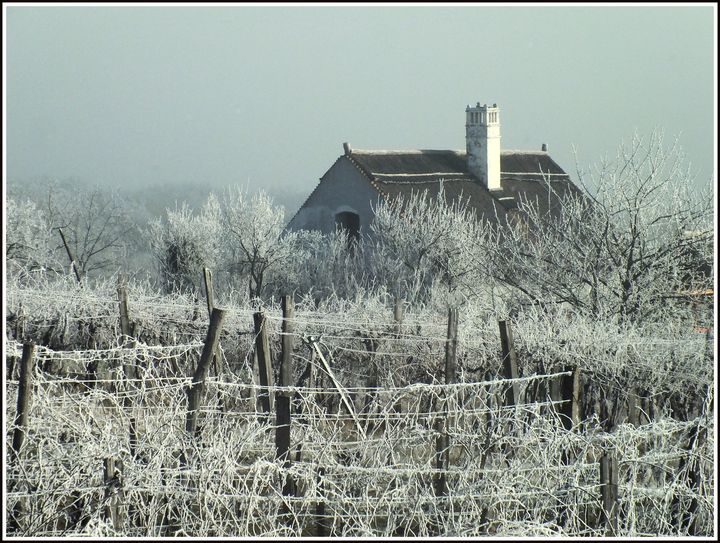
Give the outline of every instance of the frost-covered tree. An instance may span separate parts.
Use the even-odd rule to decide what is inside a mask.
[[[676,142],[666,149],[661,133],[652,133],[649,138],[633,137],[630,142],[621,144],[614,160],[605,160],[588,174],[578,171],[579,181],[587,189],[581,194],[556,195],[559,205],[556,213],[543,213],[535,201],[521,198],[517,205],[522,220],[511,221],[496,233],[493,255],[487,271],[514,290],[516,297],[519,292],[536,303],[565,302],[590,315],[618,318],[622,321],[644,321],[661,318],[665,310],[679,311],[667,302],[684,293],[703,291],[712,285],[712,262],[707,249],[712,246],[712,198],[707,194],[696,196],[691,193],[692,177]]]
[[[267,281],[274,272],[294,259],[299,237],[299,234],[293,232],[285,233],[284,207],[274,205],[271,198],[262,190],[250,196],[247,191],[237,187],[229,187],[223,194],[221,209],[223,230],[227,234],[225,250],[228,271],[233,275],[242,277],[248,280],[250,298],[262,297],[265,293]]]
[[[48,224],[54,233],[52,242],[59,259],[68,249],[72,256],[78,275],[82,277],[95,272],[114,271],[119,261],[130,249],[136,237],[137,226],[130,218],[126,202],[116,192],[98,187],[84,187],[76,184],[68,185],[49,184],[45,206]]]
[[[6,226],[5,230],[6,234],[5,256],[8,267],[13,271],[23,271],[28,272],[43,269],[55,269],[57,265],[53,258],[49,242],[51,233],[46,220],[43,210],[30,200],[18,201],[13,198],[8,198],[5,207]]]
[[[155,219],[149,223],[150,243],[158,264],[162,287],[167,293],[175,290],[186,291],[197,291],[201,284],[203,267],[213,268],[220,263],[222,229],[219,204],[216,198],[211,194],[200,212],[196,215],[185,202],[174,210],[166,209],[166,220]]]
[[[333,297],[348,299],[354,298],[358,293],[367,289],[373,278],[367,276],[366,253],[368,246],[363,240],[352,239],[345,230],[339,228],[332,233],[324,234],[318,231],[301,231],[297,233],[294,242],[294,257],[273,273],[272,285],[276,294],[280,295],[284,292],[294,292],[299,295],[308,295],[316,302]]]
[[[381,202],[375,210],[375,217],[370,227],[373,242],[372,271],[380,281],[385,282],[394,295],[410,300],[421,299],[428,294],[430,287],[434,284],[441,284],[447,294],[461,297],[475,295],[483,280],[480,263],[489,231],[484,223],[480,221],[464,199],[448,201],[442,187],[435,198],[426,191],[413,193],[407,198],[400,197]]]

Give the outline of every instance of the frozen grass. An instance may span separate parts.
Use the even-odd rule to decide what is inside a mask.
[[[275,536],[314,535],[319,530],[337,536],[598,536],[606,534],[600,515],[599,458],[604,451],[616,456],[619,466],[618,535],[685,536],[692,521],[698,535],[712,535],[714,520],[714,422],[712,410],[713,361],[704,336],[677,325],[658,330],[612,326],[559,310],[552,314],[528,310],[511,318],[520,364],[521,406],[504,408],[497,320],[508,316],[483,304],[464,306],[460,319],[458,355],[459,384],[441,385],[447,317],[441,307],[409,307],[401,325],[393,321],[391,300],[378,295],[349,300],[297,300],[294,361],[297,386],[286,390],[293,394],[292,461],[289,469],[275,459],[274,420],[258,412],[252,374],[252,306],[223,301],[228,313],[221,340],[220,373],[211,373],[199,418],[200,438],[193,440],[185,432],[186,388],[198,360],[208,321],[204,303],[187,296],[161,296],[140,284],[129,284],[130,310],[138,341],[130,348],[120,342],[114,281],[87,288],[47,283],[8,285],[6,354],[9,365],[16,368],[22,341],[33,338],[54,348],[38,346],[29,433],[21,461],[8,464],[7,512],[18,511],[15,535],[154,536]],[[572,432],[563,428],[547,395],[549,382],[574,364],[582,368],[586,421]],[[340,404],[338,394],[323,376],[303,339],[319,337],[319,346],[354,404],[361,429]],[[624,407],[631,389],[651,400],[655,412],[636,427],[625,423]],[[122,464],[122,482],[116,494],[103,480],[103,461],[108,457]],[[449,468],[437,470],[436,447],[441,421],[449,437]],[[273,349],[279,344],[281,316],[277,303],[264,306],[269,319]],[[13,420],[18,371],[8,374],[6,418]],[[118,505],[121,521],[115,528],[107,519],[106,505]],[[437,495],[433,485],[440,472],[446,476],[448,495]],[[138,443],[133,455],[128,444],[131,418],[137,427]],[[598,420],[599,402],[607,400],[612,421]],[[295,481],[295,496],[282,494],[288,477]],[[124,372],[135,366],[138,378],[130,382]]]
[[[117,499],[121,520],[116,533],[135,537],[169,535],[280,536],[313,534],[321,522],[333,536],[529,535],[601,535],[598,457],[610,450],[620,461],[620,533],[628,536],[640,534],[677,535],[686,530],[674,510],[694,510],[701,533],[710,533],[712,516],[712,465],[714,437],[708,414],[686,423],[664,418],[639,427],[623,425],[606,434],[593,419],[574,431],[565,430],[549,402],[531,402],[504,408],[502,400],[507,381],[498,380],[450,385],[416,384],[397,388],[352,388],[364,439],[350,416],[337,406],[337,392],[321,387],[287,388],[293,393],[292,464],[288,469],[275,459],[274,421],[255,410],[256,386],[238,381],[210,379],[200,416],[201,436],[193,441],[184,431],[187,378],[173,377],[169,360],[187,358],[189,349],[179,346],[175,353],[147,348],[147,358],[124,349],[115,353],[116,377],[93,383],[57,378],[37,370],[28,437],[20,463],[10,464],[8,511],[22,503],[24,513],[18,516],[17,533],[25,535],[92,535],[108,529],[105,506]],[[123,477],[119,495],[108,493],[101,468],[106,457],[122,463]],[[449,466],[439,471],[435,463],[439,421],[444,421],[449,437]],[[702,487],[694,488],[682,463],[689,458],[701,473]],[[135,363],[140,375],[134,382],[122,378],[121,364]],[[139,437],[134,455],[129,452],[128,429],[132,417]],[[445,473],[448,495],[436,495],[433,484],[439,473]],[[283,484],[289,476],[296,484],[295,496],[283,496]],[[707,433],[690,451],[685,446],[696,431]],[[553,376],[519,379],[520,389]],[[61,355],[40,348],[38,361]],[[16,385],[11,381],[10,402]]]

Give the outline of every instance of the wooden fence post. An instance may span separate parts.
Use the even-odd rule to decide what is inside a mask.
[[[206,292],[206,298],[208,310],[208,316],[211,317],[214,306],[214,290],[212,280],[212,273],[210,269],[204,266],[203,271],[204,284]]]
[[[104,459],[104,469],[103,478],[105,486],[105,495],[104,493],[105,505],[104,513],[106,519],[110,520],[115,530],[120,530],[122,527],[122,521],[120,517],[118,505],[122,500],[120,495],[122,484],[122,466],[120,462],[117,462],[111,457]]]
[[[290,450],[291,440],[291,401],[292,393],[287,391],[276,391],[275,397],[276,415],[276,432],[275,436],[276,452],[276,458],[283,461],[283,469],[288,470],[291,466]],[[285,387],[292,386],[294,373],[292,363],[293,341],[293,325],[292,320],[294,316],[294,301],[292,295],[285,295],[282,299],[282,309],[283,315],[281,340],[282,352],[279,376],[279,387]],[[295,485],[286,470],[286,480],[282,491],[284,496],[294,496]],[[290,513],[284,505],[281,509],[282,514]]]
[[[549,390],[549,395],[551,402],[560,402],[563,400],[562,393],[562,378],[554,378],[550,380],[548,388]],[[558,405],[554,404],[550,408],[558,411],[562,408]]]
[[[212,312],[215,306],[214,295],[214,289],[212,279],[212,272],[209,268],[205,267],[203,269],[203,276],[206,295],[206,299],[208,311],[208,317],[211,318]],[[219,361],[216,353],[213,357],[213,368],[216,376],[220,375]],[[222,399],[221,402],[221,409],[225,409],[222,406]]]
[[[188,401],[188,407],[186,421],[186,430],[191,436],[195,436],[197,429],[198,410],[204,387],[204,383],[208,373],[209,366],[218,344],[222,327],[222,322],[225,316],[225,310],[214,308],[211,318],[209,329],[199,363],[194,373],[191,386],[187,391]]]
[[[26,437],[32,392],[33,362],[35,347],[35,343],[31,342],[23,345],[23,350],[20,369],[16,416],[12,444],[12,449],[17,460],[19,460],[21,451]]]
[[[503,360],[503,372],[505,379],[516,379],[519,377],[517,356],[514,348],[511,324],[507,321],[499,321],[501,343]],[[513,382],[506,392],[505,401],[506,406],[515,405],[519,403],[519,386],[517,382]]]
[[[627,419],[630,424],[634,426],[639,426],[639,418],[638,401],[638,397],[634,389],[632,389],[628,392],[627,401]]]
[[[272,410],[272,398],[269,391],[270,384],[272,383],[273,379],[270,349],[268,333],[266,326],[267,321],[263,312],[257,312],[253,314],[255,334],[255,359],[258,382],[261,388],[256,392],[258,409],[269,415]]]
[[[132,336],[132,329],[129,318],[128,297],[126,286],[119,280],[119,284],[117,290],[118,297],[121,333],[128,338]]]
[[[127,289],[125,285],[123,277],[119,277],[117,290],[121,333],[124,338],[124,343],[127,347],[132,344],[131,339],[133,332],[129,316],[128,297]],[[134,458],[137,444],[137,439],[136,422],[134,416],[129,416],[129,447],[130,455]],[[123,371],[126,378],[131,383],[131,388],[134,388],[134,381],[138,375],[134,364],[123,364]],[[123,398],[123,409],[130,409],[132,406],[130,397],[126,394]]]
[[[612,455],[606,452],[600,457],[600,476],[602,507],[602,516],[606,529],[606,536],[616,536],[618,515],[617,507],[618,495],[618,468],[617,459]]]
[[[450,391],[446,390],[443,395],[446,402],[444,408],[445,412],[444,417],[439,414],[436,423],[436,430],[438,434],[436,442],[436,466],[438,471],[435,483],[435,496],[443,496],[447,495],[447,479],[446,472],[449,467],[450,445],[448,433],[449,419],[447,400]],[[458,311],[455,307],[448,310],[448,323],[445,356],[445,385],[456,383],[458,317]]]
[[[268,334],[266,324],[267,322],[265,316],[262,312],[256,312],[253,315],[256,338],[256,357],[258,365],[258,372],[261,389],[258,395],[258,400],[261,410],[269,415],[272,410],[272,399],[269,388],[272,382],[272,371],[270,351]]]
[[[23,345],[23,350],[20,369],[15,426],[12,443],[13,457],[11,461],[16,463],[20,467],[21,452],[25,439],[28,425],[31,396],[33,368],[33,360],[35,344],[31,342]],[[26,516],[26,507],[22,499],[18,499],[8,517],[8,531],[12,533],[20,531],[20,519]],[[8,489],[11,493],[15,488],[17,482],[11,481],[8,485]]]
[[[561,396],[564,401],[561,405],[559,413],[565,429],[570,430],[578,425],[581,420],[580,390],[581,390],[580,372],[578,367],[574,366],[566,366],[564,371],[572,373],[568,376],[562,376],[561,381]]]
[[[405,304],[405,299],[397,297],[395,301],[393,312],[393,319],[395,323],[394,329],[396,338],[399,339],[403,331],[403,327]],[[370,368],[371,374],[369,388],[377,388],[380,380],[378,366],[376,361],[376,357],[373,356],[373,361]],[[372,403],[376,396],[376,392],[369,392],[366,399],[364,411],[369,414]],[[404,411],[404,402],[402,397],[395,402],[392,407],[393,411],[399,413]]]
[[[456,382],[457,355],[458,311],[456,308],[451,308],[448,313],[448,322],[447,337],[445,355],[445,378],[446,384],[452,384]]]

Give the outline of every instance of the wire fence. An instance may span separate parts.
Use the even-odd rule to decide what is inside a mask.
[[[6,392],[9,461],[6,465],[8,534],[28,536],[332,536],[643,536],[712,535],[714,523],[714,421],[712,412],[714,359],[709,337],[677,328],[658,330],[617,329],[569,315],[526,312],[513,318],[514,340],[498,336],[498,315],[467,308],[450,340],[450,323],[430,311],[396,312],[379,303],[342,303],[332,308],[298,307],[290,320],[274,304],[264,309],[261,329],[253,319],[258,308],[229,305],[209,371],[198,378],[208,329],[208,308],[197,298],[132,291],[125,325],[114,287],[93,291],[73,286],[50,293],[41,286],[10,286],[7,291]],[[28,378],[23,369],[27,341],[36,341]],[[191,409],[191,391],[200,379],[203,386],[199,402]],[[287,339],[292,370],[283,377]]]
[[[714,435],[710,391],[698,416],[684,422],[661,416],[638,425],[618,424],[608,433],[594,415],[570,429],[561,421],[560,408],[568,400],[540,394],[570,372],[529,375],[514,379],[499,378],[375,386],[354,384],[346,374],[342,392],[330,385],[312,356],[297,348],[294,362],[310,370],[303,386],[269,387],[275,401],[283,395],[291,397],[290,450],[278,458],[276,412],[266,412],[258,399],[269,390],[258,385],[250,373],[227,371],[207,377],[195,435],[185,431],[189,387],[203,347],[202,341],[188,344],[63,351],[37,346],[32,371],[32,397],[22,450],[6,467],[8,534],[28,536],[267,536],[453,536],[564,535],[571,536],[628,535],[710,535],[714,525]],[[600,464],[609,455],[618,464],[614,479],[603,476]],[[7,384],[7,406],[16,405],[19,381],[11,377]],[[7,358],[20,358],[23,344],[7,342]],[[506,392],[516,385],[520,401],[509,406]],[[8,440],[19,426],[11,425]]]
[[[521,375],[551,373],[571,364],[579,365],[593,379],[586,381],[594,388],[585,395],[589,403],[611,394],[623,402],[630,388],[642,389],[644,395],[658,400],[658,408],[670,413],[673,394],[679,398],[698,396],[713,379],[714,363],[712,333],[698,334],[690,327],[665,325],[659,330],[625,329],[582,319],[577,315],[553,315],[528,311],[513,320]],[[421,308],[405,312],[399,323],[386,305],[366,302],[339,303],[329,308],[298,307],[293,320],[295,337],[316,336],[335,353],[339,372],[362,383],[376,367],[382,386],[404,385],[437,379],[437,360],[441,360],[445,342],[446,321],[443,317]],[[75,285],[57,286],[11,284],[6,291],[8,337],[18,342],[33,341],[60,351],[80,349],[110,349],[117,346],[120,335],[117,292],[106,284],[102,290],[82,289]],[[208,320],[205,301],[186,295],[161,295],[138,288],[130,293],[130,317],[133,324],[132,335],[140,346],[187,344],[204,341]],[[497,373],[499,350],[497,315],[468,307],[459,322],[458,370],[468,380],[478,380]],[[228,368],[236,372],[251,371],[251,360],[247,357],[255,341],[251,315],[259,308],[224,304],[227,313],[221,345]],[[272,325],[270,341],[278,341],[282,318],[278,304],[271,304],[263,310]]]

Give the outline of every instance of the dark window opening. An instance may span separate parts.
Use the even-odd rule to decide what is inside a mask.
[[[347,233],[349,241],[354,242],[359,241],[360,219],[358,214],[351,212],[342,212],[335,215],[336,227],[341,229]]]

